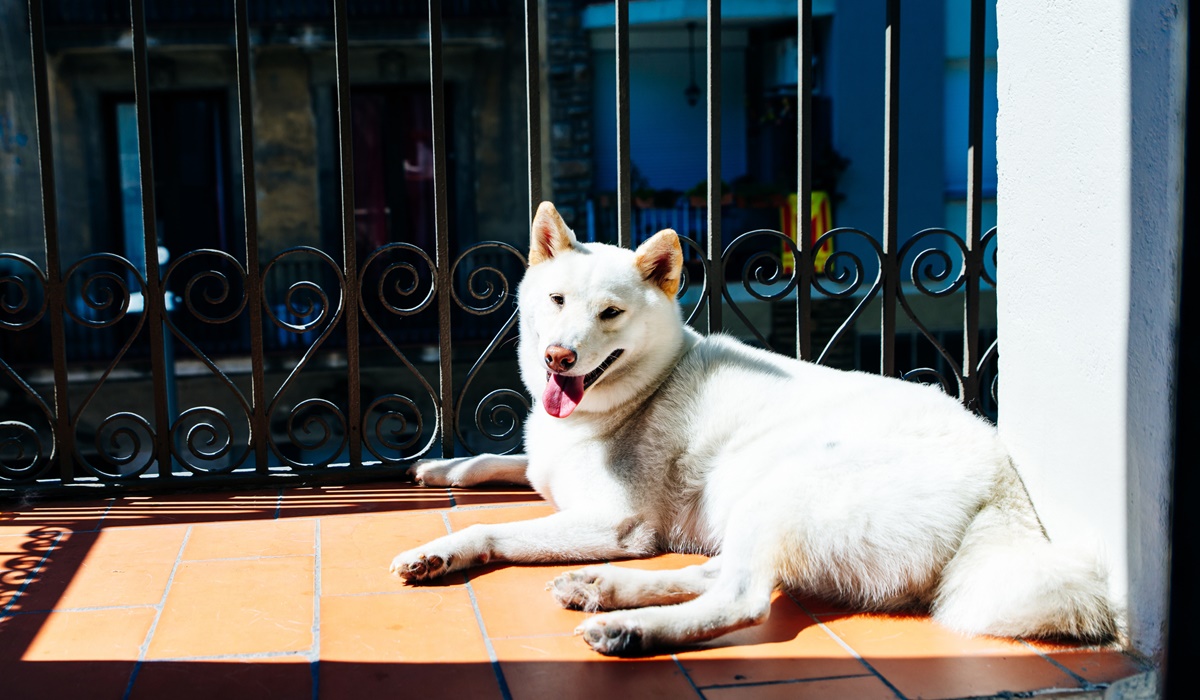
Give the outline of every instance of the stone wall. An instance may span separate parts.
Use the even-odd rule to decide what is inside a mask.
[[[27,255],[42,265],[45,251],[40,244],[42,226],[37,138],[34,113],[29,36],[26,3],[22,0],[0,0],[0,251]]]
[[[592,187],[592,71],[587,31],[582,28],[581,20],[584,3],[580,0],[547,0],[545,30],[546,64],[550,119],[550,187],[548,191],[568,225],[577,230],[586,224],[586,203]]]
[[[297,48],[273,47],[255,52],[254,66],[254,152],[259,228],[260,248],[270,253],[296,245],[321,246],[317,166],[315,152],[317,126],[310,89],[309,58]]]

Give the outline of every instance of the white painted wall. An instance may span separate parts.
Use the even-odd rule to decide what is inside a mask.
[[[1128,606],[1128,631],[1133,648],[1151,657],[1161,652],[1166,614],[1170,433],[1169,395],[1179,235],[1182,36],[1186,28],[1177,3],[1165,0],[998,0],[998,173],[1000,388],[1000,429],[1014,456],[1052,539],[1100,547],[1111,566],[1113,595]]]

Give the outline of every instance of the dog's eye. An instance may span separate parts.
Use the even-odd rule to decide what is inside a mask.
[[[623,311],[625,310],[610,306],[600,313],[599,318],[603,320],[610,320],[625,312]]]
[[[551,301],[556,305],[560,307],[564,305],[565,299],[563,295],[559,294],[551,294],[550,297]]]

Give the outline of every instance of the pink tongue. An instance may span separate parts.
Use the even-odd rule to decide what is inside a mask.
[[[549,379],[543,397],[543,406],[550,415],[562,418],[569,416],[575,409],[584,395],[584,376],[568,376],[552,374]]]

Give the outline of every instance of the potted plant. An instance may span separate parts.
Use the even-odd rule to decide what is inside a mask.
[[[769,208],[776,209],[785,205],[787,198],[788,190],[773,183],[767,183],[757,182],[747,175],[734,181],[732,190],[734,198],[739,208]]]
[[[707,206],[707,180],[703,180],[686,192],[691,207],[702,208]],[[721,205],[728,205],[733,203],[733,193],[726,182],[722,181],[721,186]]]
[[[668,209],[672,209],[678,206],[679,200],[683,193],[679,190],[667,189],[661,189],[654,192],[654,197],[653,206],[657,208]]]
[[[655,191],[649,185],[647,178],[643,175],[635,164],[631,164],[631,169],[630,174],[633,202],[636,207],[643,209],[651,208],[654,204],[654,199]]]

